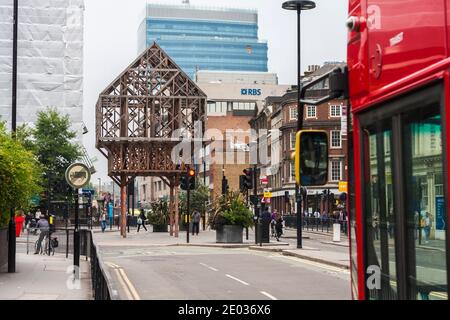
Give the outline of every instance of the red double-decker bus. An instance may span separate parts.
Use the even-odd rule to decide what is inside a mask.
[[[350,143],[354,156],[349,165],[352,177],[349,182],[349,195],[351,242],[351,268],[352,290],[354,299],[448,299],[448,283],[450,266],[448,219],[449,215],[449,200],[450,116],[450,0],[349,0],[348,80],[351,109],[350,121],[352,134]]]

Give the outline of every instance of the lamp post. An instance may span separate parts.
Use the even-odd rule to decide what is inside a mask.
[[[17,53],[18,31],[18,0],[14,0],[13,7],[13,50],[12,73],[12,110],[11,127],[14,138],[15,136],[17,124]],[[15,273],[16,269],[16,236],[15,213],[15,209],[11,207],[10,218],[8,236],[8,273]]]
[[[315,4],[313,1],[301,0],[294,0],[282,3],[282,8],[286,10],[297,10],[297,32],[298,44],[297,48],[298,68],[297,81],[298,79],[297,88],[298,93],[297,98],[297,131],[302,130],[303,124],[304,107],[301,101],[301,31],[301,11],[313,9],[317,6]],[[297,216],[297,248],[302,248],[302,196],[300,193],[300,185],[296,185]]]

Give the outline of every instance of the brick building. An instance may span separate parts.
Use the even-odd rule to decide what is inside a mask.
[[[295,151],[295,143],[297,123],[297,92],[295,89],[280,96],[270,96],[265,101],[265,107],[250,121],[251,127],[257,130],[263,128],[271,129],[268,139],[271,153],[279,152],[279,162],[268,165],[259,164],[258,169],[258,194],[262,195],[265,189],[270,189],[273,197],[270,201],[271,210],[276,209],[280,212],[287,213],[296,213],[295,196],[295,168],[292,156]],[[347,105],[347,100],[338,99],[316,106],[305,105],[303,129],[325,130],[329,137],[329,175],[327,185],[308,188],[308,198],[304,210],[312,211],[316,210],[329,211],[329,207],[334,203],[331,198],[327,200],[322,196],[324,189],[338,199],[339,194],[338,185],[339,181],[347,181],[347,131],[342,129],[342,123],[345,123],[345,117]],[[304,83],[333,69],[337,64],[327,64],[321,68],[310,68],[311,72],[307,73],[302,82]],[[308,98],[317,98],[326,94],[326,87],[318,85],[308,93]],[[280,132],[274,137],[277,128]],[[267,181],[267,184],[261,184],[261,181]]]

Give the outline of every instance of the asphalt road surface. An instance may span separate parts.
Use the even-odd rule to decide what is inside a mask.
[[[285,256],[275,253],[253,251],[246,248],[236,249],[167,246],[142,248],[130,247],[102,247],[102,257],[116,283],[121,299],[164,300],[324,300],[329,299],[336,300],[351,299],[349,271],[315,262]]]

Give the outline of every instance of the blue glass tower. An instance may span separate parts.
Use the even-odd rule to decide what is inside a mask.
[[[195,70],[239,71],[267,72],[268,52],[267,42],[258,40],[258,15],[256,10],[236,9],[220,9],[196,7],[188,4],[180,5],[165,5],[147,4],[146,16],[139,29],[139,50],[142,51],[156,41],[190,77],[194,78]]]

